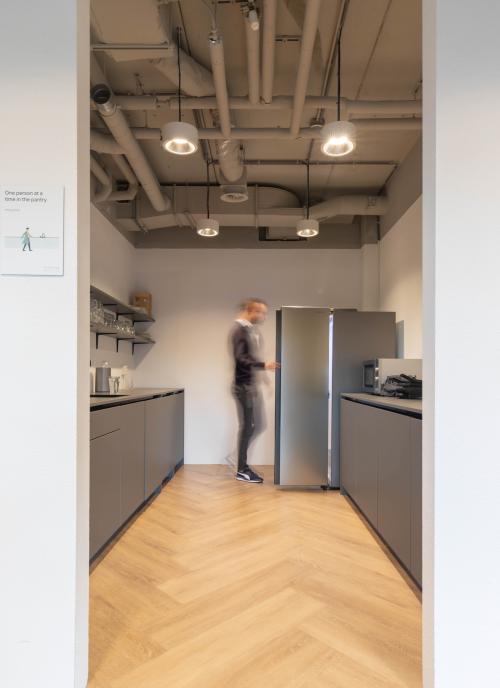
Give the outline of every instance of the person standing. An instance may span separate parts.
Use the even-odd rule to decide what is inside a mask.
[[[276,370],[280,365],[273,361],[265,362],[258,359],[257,355],[258,335],[255,326],[264,322],[268,311],[267,305],[263,300],[256,298],[248,298],[240,306],[240,311],[231,333],[231,345],[234,361],[234,377],[233,392],[237,405],[239,420],[237,480],[253,483],[262,483],[264,479],[249,467],[247,455],[250,444],[263,429],[263,418],[262,405],[256,381],[256,370]]]
[[[29,231],[29,227],[27,227],[22,235],[21,234],[22,248],[23,252],[28,248],[30,252],[32,251],[31,247],[30,238],[31,240],[31,235]]]

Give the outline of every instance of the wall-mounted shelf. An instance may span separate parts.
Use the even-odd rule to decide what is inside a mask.
[[[91,285],[90,290],[90,296],[100,301],[104,307],[115,312],[118,315],[126,316],[135,322],[153,323],[155,320],[142,310],[124,302],[119,300],[103,291]]]
[[[115,298],[95,287],[91,286],[90,291],[91,298],[98,299],[103,305],[107,309],[114,311],[117,316],[126,316],[135,323],[141,323],[150,324],[155,322],[154,318],[150,317],[143,311]],[[139,333],[129,336],[125,335],[114,328],[103,324],[96,324],[90,323],[90,331],[94,333],[96,337],[96,348],[99,348],[99,337],[102,336],[110,337],[116,340],[116,351],[119,352],[119,341],[127,341],[132,344],[132,354],[134,354],[136,345],[153,344],[156,342],[145,334]]]

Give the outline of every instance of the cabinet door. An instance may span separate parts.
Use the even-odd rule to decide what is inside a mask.
[[[356,477],[358,448],[357,443],[358,433],[356,419],[356,412],[359,405],[346,399],[342,399],[341,404],[341,433],[340,476],[341,486],[352,498],[356,500]]]
[[[173,395],[145,401],[145,458],[146,468],[145,472],[146,496],[150,495],[162,482],[175,465],[174,426],[175,404]]]
[[[411,565],[411,479],[410,456],[410,417],[388,411],[383,413],[383,419],[379,427],[380,439],[378,485],[378,529],[384,539],[409,570]]]
[[[175,466],[184,459],[184,409],[185,397],[184,392],[174,395],[175,405],[174,432],[175,448],[174,454],[175,458]]]
[[[410,445],[411,467],[411,573],[421,586],[422,583],[422,420],[416,419],[410,419]]]
[[[120,470],[120,432],[119,430],[90,441],[90,553],[91,557],[98,551],[121,525]]]
[[[121,522],[125,522],[136,509],[141,505],[145,498],[145,451],[144,446],[145,424],[145,413],[144,402],[138,402],[119,406],[120,415],[119,417],[120,429],[121,483]]]
[[[355,404],[356,408],[354,423],[354,431],[356,435],[356,447],[357,451],[356,464],[356,485],[355,500],[360,508],[371,523],[376,529],[378,522],[378,501],[377,497],[378,479],[378,451],[381,419],[385,412],[375,408],[361,404]]]

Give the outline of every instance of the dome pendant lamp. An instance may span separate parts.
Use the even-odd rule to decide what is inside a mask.
[[[210,163],[207,159],[207,176],[206,197],[207,217],[197,220],[197,234],[203,237],[212,238],[219,234],[219,223],[216,219],[210,218]]]
[[[306,218],[298,221],[296,226],[297,230],[297,235],[302,238],[311,238],[317,236],[319,233],[319,224],[317,220],[309,217],[310,199],[309,201],[310,191],[310,170],[309,161],[307,161],[307,186],[306,209]]]
[[[321,131],[321,138],[322,140],[321,149],[324,154],[331,157],[340,157],[348,154],[354,150],[356,143],[356,130],[355,125],[351,122],[341,120],[341,43],[342,27],[338,37],[337,58],[337,121],[325,123]]]
[[[198,132],[195,126],[187,122],[182,122],[181,101],[181,76],[180,47],[181,31],[179,27],[177,30],[177,53],[178,75],[178,121],[170,122],[163,125],[162,130],[162,145],[165,150],[176,155],[189,155],[197,151],[199,143],[198,140]]]

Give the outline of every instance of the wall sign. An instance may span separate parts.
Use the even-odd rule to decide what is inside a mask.
[[[63,187],[13,186],[0,186],[0,275],[63,275],[64,237],[64,222],[63,209],[64,191]]]

